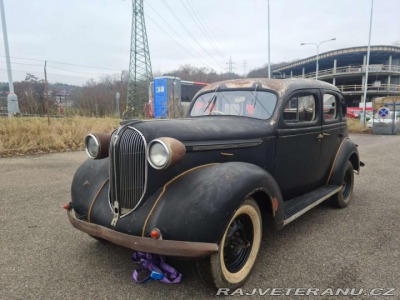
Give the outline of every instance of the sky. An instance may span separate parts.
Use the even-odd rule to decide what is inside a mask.
[[[129,68],[132,5],[130,0],[4,0],[10,53],[12,60],[14,77],[18,80],[28,70],[42,74],[44,59],[48,61],[52,79],[85,78],[102,74],[117,74]],[[161,74],[187,64],[199,67],[212,68],[218,72],[226,72],[231,56],[235,73],[242,74],[265,65],[268,61],[268,25],[267,0],[144,0],[144,9],[153,73]],[[311,45],[301,46],[301,42],[316,43],[333,38],[337,40],[321,44],[320,53],[347,47],[367,45],[368,41],[371,0],[270,0],[271,63],[294,60],[316,55],[316,47]],[[371,45],[391,45],[400,39],[400,0],[374,0]],[[3,41],[0,37],[0,81],[6,81]],[[61,64],[57,62],[96,67],[92,68]]]

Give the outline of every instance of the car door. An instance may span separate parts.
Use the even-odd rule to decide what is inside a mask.
[[[341,125],[340,108],[341,98],[340,94],[329,90],[321,90],[322,102],[322,125],[321,152],[319,166],[319,176],[321,179],[321,185],[325,183],[327,179],[337,151],[343,138],[343,135]]]
[[[274,169],[274,176],[281,189],[284,199],[287,200],[316,188],[319,184],[318,171],[320,156],[321,116],[321,108],[320,91],[316,89],[294,91],[285,101],[283,105],[278,123],[275,160]]]

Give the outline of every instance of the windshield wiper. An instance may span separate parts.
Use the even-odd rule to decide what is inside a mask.
[[[215,107],[216,99],[217,101],[217,96],[214,95],[210,100],[207,106],[204,111],[205,112],[210,105],[210,110],[208,115],[212,115],[211,114]]]
[[[252,104],[254,109],[255,107],[257,102],[259,103],[266,113],[270,116],[272,115],[270,113],[263,104],[258,98],[257,96],[258,94],[257,88],[258,90],[258,84],[256,84],[256,86],[253,92],[252,91],[253,97]]]
[[[208,108],[210,105],[211,104],[215,105],[216,99],[217,99],[216,94],[217,91],[219,87],[219,84],[214,91],[214,92],[212,96],[208,102],[206,107],[205,108],[203,112],[205,112]],[[210,113],[211,115],[211,112]]]
[[[257,95],[255,93],[257,92],[258,84],[256,84],[256,86],[253,92],[253,96],[252,103],[254,109],[258,100]]]

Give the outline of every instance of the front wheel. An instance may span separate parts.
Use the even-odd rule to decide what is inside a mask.
[[[331,202],[335,207],[342,208],[347,207],[350,202],[353,190],[354,184],[354,170],[351,162],[347,161],[345,169],[343,176],[342,185],[342,189],[335,195],[331,198]]]
[[[256,202],[252,197],[248,197],[235,213],[229,222],[226,228],[217,253],[197,263],[198,269],[201,277],[206,281],[218,288],[225,287],[235,288],[241,286],[247,279],[255,263],[260,247],[262,235],[262,223],[260,211]]]

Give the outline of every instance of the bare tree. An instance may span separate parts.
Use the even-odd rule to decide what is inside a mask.
[[[40,79],[36,76],[30,73],[27,73],[24,81],[15,83],[15,93],[18,95],[21,112],[31,114],[38,114],[42,115],[46,112],[45,93],[45,84],[43,79]]]

